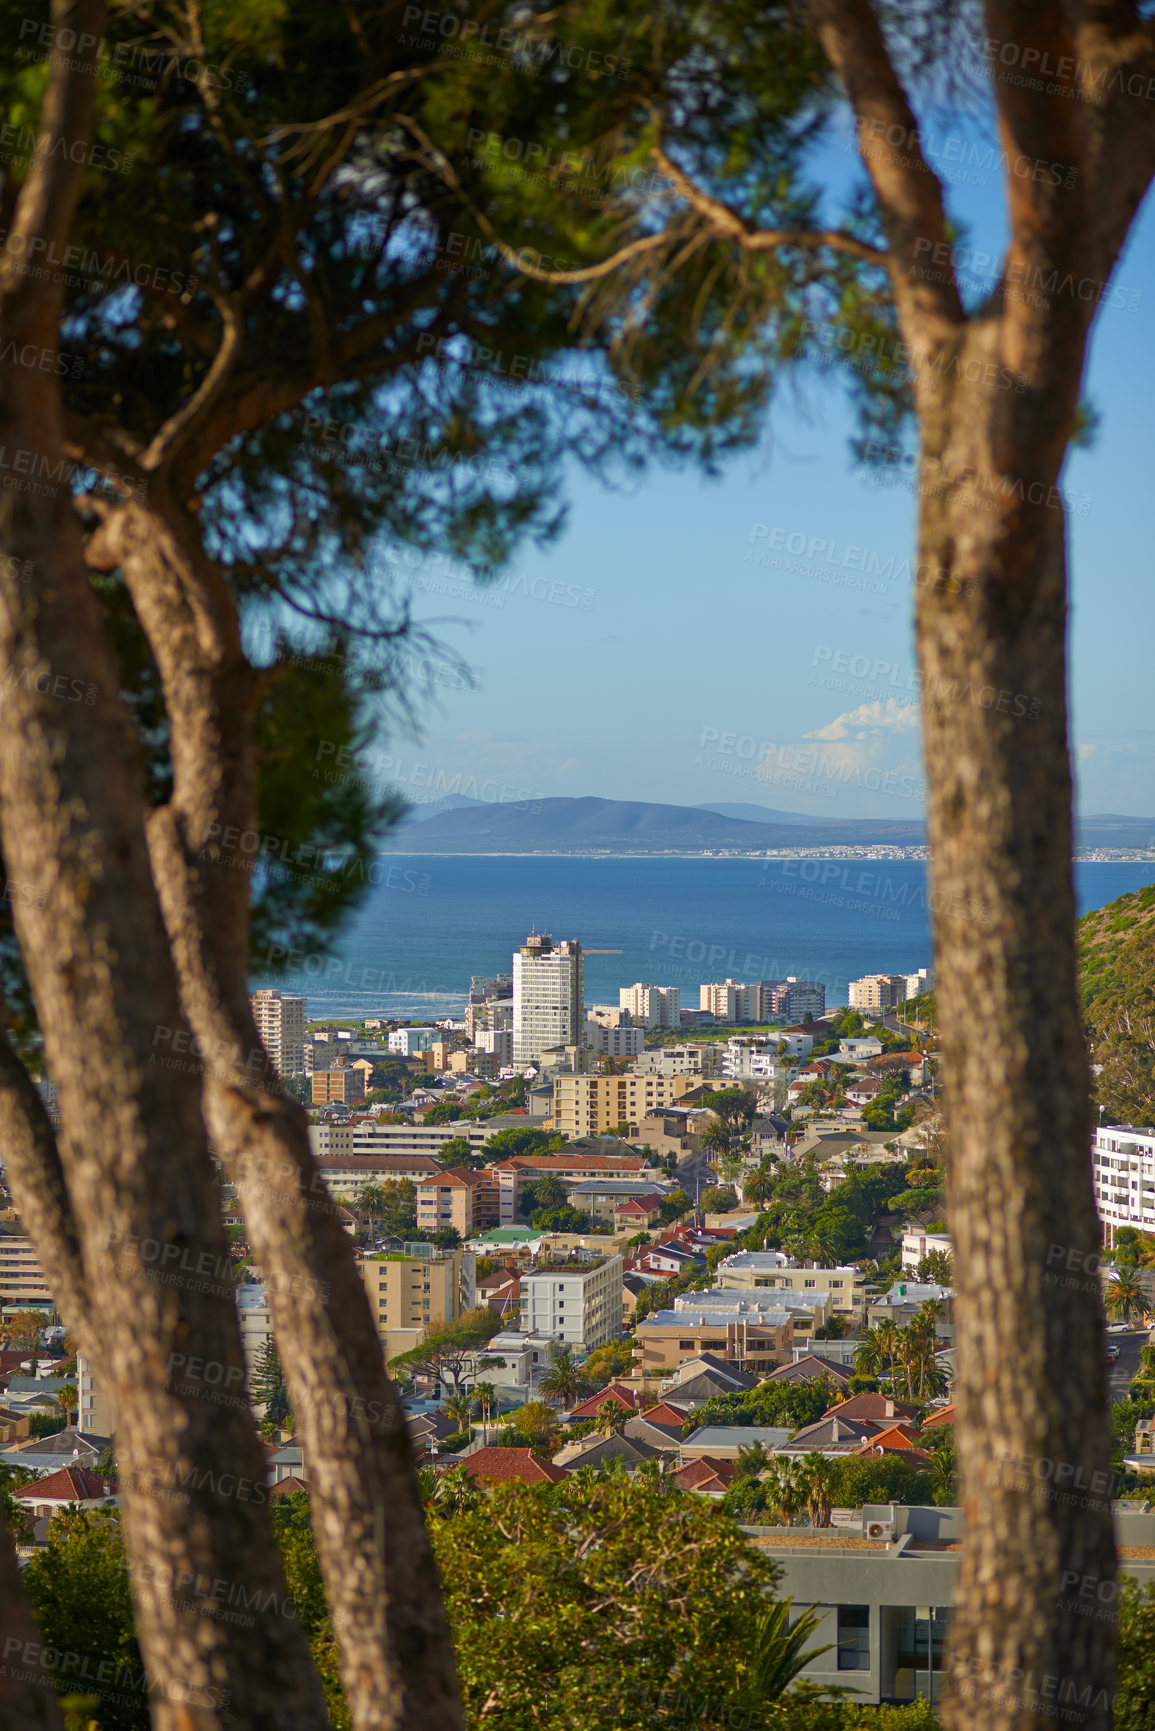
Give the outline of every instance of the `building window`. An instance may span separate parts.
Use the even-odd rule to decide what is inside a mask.
[[[838,1606],[837,1643],[839,1670],[869,1671],[870,1667],[870,1606],[843,1606]]]

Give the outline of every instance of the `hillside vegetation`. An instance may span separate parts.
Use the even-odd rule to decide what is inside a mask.
[[[1095,1103],[1102,1106],[1104,1120],[1144,1125],[1155,1122],[1155,889],[1154,885],[1123,896],[1081,918],[1077,926],[1080,993],[1092,1062],[1103,1067],[1095,1080]]]

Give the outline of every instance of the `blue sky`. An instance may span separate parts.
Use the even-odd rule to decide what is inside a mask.
[[[917,706],[911,691],[914,495],[874,485],[849,457],[851,418],[842,388],[819,377],[798,394],[787,388],[769,417],[763,450],[732,461],[720,482],[656,472],[628,496],[605,491],[577,472],[569,478],[569,527],[553,548],[515,556],[503,585],[490,598],[417,592],[415,612],[477,670],[476,690],[439,687],[419,740],[393,739],[381,767],[415,801],[447,785],[494,800],[585,795],[694,804],[740,801],[834,818],[869,816],[905,820],[922,814]],[[1148,402],[1155,380],[1155,213],[1148,202],[1114,278],[1133,309],[1103,305],[1093,341],[1086,393],[1102,419],[1093,449],[1071,453],[1062,482],[1081,507],[1069,517],[1072,579],[1071,662],[1072,728],[1080,811],[1155,815],[1155,718],[1150,652],[1155,641],[1155,592],[1151,583],[1155,442]],[[951,209],[969,225],[968,244],[998,254],[1004,189],[994,172],[986,184],[952,191]],[[784,559],[804,541],[834,547],[835,564],[818,548],[812,577],[750,562],[776,542]],[[803,753],[819,742],[862,773],[816,780]],[[835,581],[849,558],[874,570],[874,593],[855,592]],[[841,140],[822,159],[828,183],[840,184],[852,164]]]

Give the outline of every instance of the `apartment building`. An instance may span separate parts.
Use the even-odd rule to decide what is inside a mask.
[[[1105,1125],[1095,1130],[1092,1147],[1093,1180],[1098,1213],[1107,1228],[1109,1245],[1113,1244],[1115,1230],[1122,1225],[1155,1233],[1155,1126]]]
[[[624,1264],[620,1254],[584,1266],[567,1264],[522,1275],[519,1297],[519,1332],[543,1334],[589,1350],[621,1337],[623,1312],[622,1285]]]
[[[276,989],[262,989],[250,995],[250,1003],[256,1026],[269,1057],[278,1074],[283,1076],[303,1074],[305,1070],[305,997],[297,995],[285,994]]]
[[[658,986],[637,981],[633,986],[619,988],[619,1009],[628,1012],[633,1023],[643,1028],[658,1027],[678,1027],[680,1023],[680,988]]]
[[[733,1254],[719,1263],[715,1276],[718,1287],[726,1291],[745,1292],[768,1290],[808,1295],[829,1292],[832,1313],[842,1316],[860,1316],[864,1308],[866,1276],[852,1264],[827,1267],[794,1263],[781,1251],[747,1251]]]
[[[796,976],[787,976],[784,980],[759,982],[759,1022],[783,1017],[791,1021],[798,1021],[821,1018],[825,1012],[825,985]]]
[[[915,1229],[906,1229],[901,1236],[901,1266],[904,1273],[913,1274],[929,1252],[936,1251],[952,1256],[952,1242],[949,1233],[936,1233]]]
[[[666,1076],[634,1073],[620,1076],[558,1075],[554,1084],[554,1124],[556,1129],[572,1138],[604,1135],[620,1124],[639,1125],[646,1116],[673,1104],[692,1088],[692,1078],[684,1075]]]
[[[452,1321],[476,1303],[475,1255],[462,1247],[445,1253],[436,1247],[413,1244],[404,1253],[375,1255],[357,1259],[359,1270],[384,1349],[386,1362],[419,1344],[430,1322]]]
[[[27,1235],[19,1219],[9,1210],[9,1218],[0,1219],[0,1300],[4,1307],[33,1308],[54,1310],[54,1300],[35,1245]]]
[[[478,1050],[487,1054],[499,1065],[511,1064],[513,1057],[513,1035],[511,1026],[498,1028],[479,1028],[474,1036],[474,1045]]]
[[[862,1011],[889,1012],[905,999],[907,992],[907,975],[875,974],[849,982],[849,1007]]]
[[[417,1185],[417,1216],[419,1229],[432,1232],[452,1228],[463,1238],[501,1224],[501,1190],[497,1174],[490,1168],[473,1171],[455,1168],[440,1171],[421,1180]]]
[[[728,979],[721,983],[701,983],[699,989],[699,1011],[712,1015],[717,1023],[757,1020],[757,986],[752,988],[743,983]]]
[[[709,1309],[703,1304],[694,1309],[661,1310],[650,1315],[636,1327],[636,1341],[641,1350],[641,1369],[670,1371],[708,1351],[744,1369],[761,1373],[792,1362],[796,1312],[786,1308],[737,1311],[729,1308]]]
[[[593,1052],[613,1057],[635,1059],[644,1051],[645,1027],[631,1025],[605,1026],[591,1019],[585,1021],[585,1042]]]
[[[319,1177],[331,1197],[340,1202],[355,1200],[366,1186],[407,1180],[417,1184],[443,1171],[438,1161],[428,1156],[413,1154],[385,1155],[322,1155],[318,1156]]]
[[[545,1052],[561,1047],[580,1044],[584,1033],[584,964],[580,942],[562,941],[555,945],[550,935],[533,933],[512,957],[514,1062],[519,1065],[537,1061]]]
[[[358,1065],[341,1063],[330,1069],[314,1069],[311,1076],[311,1098],[313,1106],[339,1103],[349,1105],[363,1103],[366,1096],[366,1071]]]
[[[402,1027],[391,1032],[388,1037],[388,1048],[391,1053],[407,1058],[415,1056],[443,1038],[441,1032],[435,1027]]]
[[[607,1178],[658,1177],[643,1155],[617,1156],[591,1154],[587,1149],[579,1148],[564,1154],[536,1156],[513,1156],[492,1169],[499,1184],[501,1226],[515,1226],[519,1223],[522,1191],[525,1184],[539,1177],[554,1176],[564,1184]]]
[[[687,1076],[699,1079],[710,1079],[722,1075],[723,1051],[719,1042],[701,1042],[661,1048],[643,1052],[633,1066],[635,1075]]]

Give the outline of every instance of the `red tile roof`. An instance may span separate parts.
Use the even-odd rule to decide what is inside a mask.
[[[308,1491],[308,1487],[303,1480],[295,1476],[289,1476],[269,1486],[269,1494],[275,1496],[288,1496],[300,1491]]]
[[[79,1503],[102,1500],[115,1494],[115,1484],[98,1474],[79,1467],[67,1467],[20,1488],[14,1493],[17,1499],[35,1505],[54,1501]]]
[[[863,1391],[830,1408],[825,1416],[836,1415],[841,1418],[851,1418],[884,1422],[888,1423],[912,1419],[915,1413],[914,1408],[877,1393]]]
[[[923,1430],[947,1424],[955,1424],[955,1405],[952,1403],[947,1406],[933,1413],[923,1421]]]
[[[682,1490],[700,1489],[708,1486],[712,1488],[727,1488],[734,1477],[735,1463],[715,1457],[705,1455],[689,1463],[673,1475],[674,1483]]]
[[[602,1405],[608,1401],[632,1413],[638,1412],[638,1393],[632,1388],[617,1382],[612,1382],[604,1388],[597,1391],[571,1410],[571,1418],[592,1418],[596,1417]]]
[[[491,1482],[499,1482],[517,1479],[530,1483],[545,1482],[555,1484],[567,1477],[564,1471],[528,1448],[506,1448],[488,1445],[460,1462],[472,1476]]]
[[[648,1422],[658,1425],[680,1430],[685,1421],[687,1414],[670,1405],[665,1401],[655,1406],[644,1410],[640,1415]]]

